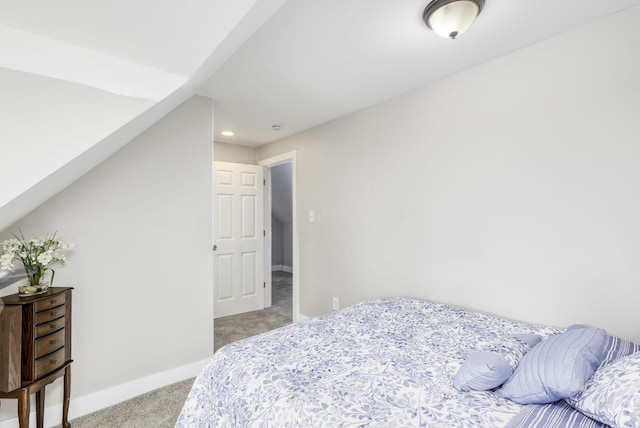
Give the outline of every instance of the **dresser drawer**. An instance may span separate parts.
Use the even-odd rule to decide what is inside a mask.
[[[55,352],[35,360],[35,379],[39,378],[62,366],[65,362],[65,351],[64,347]]]
[[[55,307],[65,304],[65,294],[49,297],[35,302],[35,312],[41,312],[49,309]]]
[[[63,347],[65,343],[65,331],[66,330],[62,329],[58,331],[51,334],[38,339],[35,342],[35,357],[36,359],[49,354]]]
[[[35,337],[36,339],[47,335],[61,329],[65,327],[65,316],[63,316],[47,323],[41,324],[36,326],[35,331]]]
[[[35,324],[38,325],[43,324],[48,322],[65,316],[65,305],[54,307],[41,312],[37,312],[35,316],[36,320]]]

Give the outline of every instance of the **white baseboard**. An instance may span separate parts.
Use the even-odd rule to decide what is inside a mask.
[[[142,378],[101,391],[78,397],[73,399],[73,390],[70,404],[69,419],[74,419],[119,403],[145,393],[198,375],[208,359],[200,361]],[[45,415],[44,426],[49,428],[60,424],[62,417],[62,404],[45,407]],[[18,428],[18,417],[0,422],[0,428]],[[34,405],[30,416],[30,426],[35,426],[36,420]]]
[[[310,318],[311,317],[308,317],[300,313],[298,313],[297,320],[299,322],[304,321]]]
[[[294,272],[291,266],[281,265],[273,265],[272,267],[272,271],[282,271],[290,273]]]

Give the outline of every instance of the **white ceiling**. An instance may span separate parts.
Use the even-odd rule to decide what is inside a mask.
[[[0,182],[7,184],[0,187],[0,232],[91,169],[194,94],[226,59],[283,4],[286,0],[185,0],[180,2],[161,0],[56,0],[36,0],[22,1],[0,0]]]
[[[65,0],[59,1],[32,0],[28,1],[0,1],[0,39],[11,43],[0,43],[0,66],[11,69],[78,83],[125,96],[161,100],[185,83],[202,65],[238,23],[238,19],[249,11],[257,0],[191,0],[183,2],[174,2],[150,0],[112,0],[104,2],[81,0]]]
[[[585,23],[638,4],[640,0],[487,0],[484,10],[470,30],[455,40],[437,38],[424,24],[420,16],[428,0],[290,0],[220,67],[200,91],[215,100],[215,141],[255,146],[264,144],[307,129],[465,69],[575,28]],[[227,137],[220,134],[226,130],[234,130],[235,136]],[[272,124],[282,125],[281,131],[272,131]]]
[[[187,77],[193,75],[220,42],[238,24],[233,15],[248,11],[254,4],[256,0],[195,0],[173,1],[143,0],[110,0],[106,1],[86,0],[61,0],[57,1],[41,0],[18,1],[4,0],[0,3],[1,16],[0,22],[7,26],[70,44],[141,65]]]
[[[425,26],[420,18],[427,0],[111,0],[0,0],[0,182],[12,184],[0,187],[0,231],[15,222],[123,146],[198,91],[215,99],[215,140],[256,146],[285,137],[402,93],[419,86],[560,33],[619,10],[640,4],[640,0],[488,0],[483,12],[472,28],[454,41],[436,38]],[[227,129],[237,132],[232,139],[219,134]],[[274,123],[283,127],[277,132],[270,129]]]

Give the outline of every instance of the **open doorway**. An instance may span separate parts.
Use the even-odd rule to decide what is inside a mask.
[[[285,287],[274,287],[274,281],[290,280],[291,298],[291,310],[293,322],[297,322],[299,314],[298,294],[299,286],[298,250],[297,231],[298,227],[297,204],[297,151],[293,151],[262,160],[258,163],[265,168],[265,223],[266,236],[265,245],[265,307],[270,307],[278,293],[287,291]]]
[[[214,351],[226,344],[298,321],[298,262],[297,225],[296,151],[259,162],[264,171],[264,266],[264,309],[215,318],[214,326]],[[272,209],[274,196],[278,214],[272,215]],[[290,199],[290,203],[280,203],[282,197]],[[273,188],[273,175],[275,175],[276,189]],[[289,209],[288,215],[279,211]],[[277,242],[273,243],[274,231]],[[271,221],[272,217],[276,217],[276,222]]]
[[[292,319],[293,308],[292,287],[293,262],[292,189],[292,170],[291,161],[268,167],[265,175],[270,189],[265,196],[272,202],[265,204],[266,207],[270,205],[270,213],[265,211],[265,223],[271,222],[271,242],[270,249],[271,257],[270,268],[265,265],[265,275],[267,280],[271,285],[271,293],[265,292],[265,307],[270,307],[274,310]]]

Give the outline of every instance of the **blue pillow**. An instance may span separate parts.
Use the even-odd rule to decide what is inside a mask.
[[[501,385],[510,377],[521,358],[542,338],[534,334],[519,334],[513,336],[485,344],[480,347],[481,351],[473,352],[462,364],[453,381],[453,386],[460,391],[469,391],[474,390],[483,391],[495,388]]]
[[[458,371],[453,382],[453,386],[460,391],[469,391],[474,390],[483,391],[495,388],[503,384],[511,376],[513,369],[504,357],[495,353],[486,351],[479,351],[469,355]]]
[[[607,335],[603,329],[575,327],[561,334],[548,338],[537,345],[528,353],[524,357],[511,377],[496,394],[500,396],[521,404],[541,404],[550,403],[576,394],[581,391],[586,381],[591,377],[602,361],[604,355],[603,350]]]

